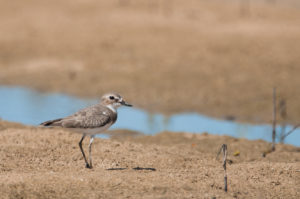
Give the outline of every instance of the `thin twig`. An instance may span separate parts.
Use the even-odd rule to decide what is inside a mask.
[[[217,161],[218,159],[218,158],[223,148],[224,143],[220,148],[217,154],[216,159]]]
[[[220,149],[218,153],[216,158],[218,158],[219,154],[220,154],[222,150],[223,152],[223,161],[224,177],[224,190],[226,193],[228,189],[227,188],[227,171],[226,167],[227,157],[227,145],[225,144],[223,144]]]
[[[272,125],[273,123],[272,128],[273,126],[272,135],[272,151],[275,151],[275,146],[276,130],[276,88],[273,88],[273,118]]]
[[[286,129],[287,112],[287,108],[286,101],[285,99],[281,99],[279,103],[279,113],[282,120],[281,125],[281,131],[279,137],[279,142],[282,143],[284,142],[284,137]]]
[[[297,125],[292,128],[294,129],[292,129],[288,132],[282,136],[282,140],[283,140],[289,135],[292,133],[293,133],[293,131],[297,129],[299,126],[300,128],[300,124]]]

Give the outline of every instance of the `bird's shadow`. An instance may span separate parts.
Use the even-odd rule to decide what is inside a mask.
[[[135,167],[131,169],[136,170],[145,170],[152,171],[156,171],[156,169],[154,168],[149,168],[145,167],[147,168],[141,167]],[[109,169],[105,169],[108,170],[112,171],[119,170],[126,170],[129,168],[107,168]]]
[[[140,167],[131,168],[134,170],[143,170],[156,171],[156,169],[154,168],[148,168]]]
[[[105,169],[108,170],[126,170],[128,168],[107,168],[109,169]]]

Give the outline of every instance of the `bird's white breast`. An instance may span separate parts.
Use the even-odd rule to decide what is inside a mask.
[[[117,113],[117,111],[115,107],[111,104],[110,104],[106,106],[108,108],[115,113]]]

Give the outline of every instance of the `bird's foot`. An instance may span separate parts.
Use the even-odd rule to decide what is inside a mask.
[[[92,165],[91,165],[87,163],[86,164],[86,168],[92,169],[93,168]]]

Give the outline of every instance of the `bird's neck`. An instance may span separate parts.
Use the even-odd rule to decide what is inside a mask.
[[[117,113],[117,109],[111,104],[105,106],[115,113]]]

